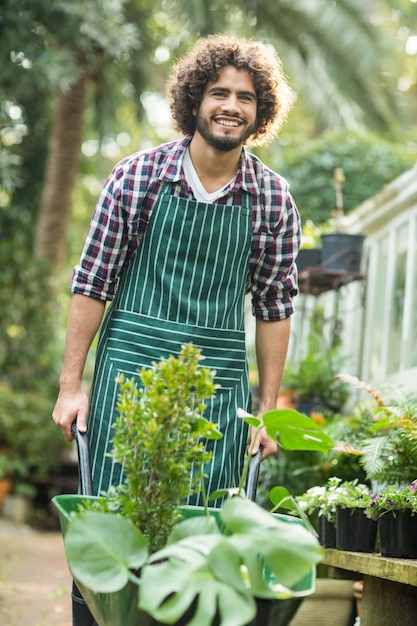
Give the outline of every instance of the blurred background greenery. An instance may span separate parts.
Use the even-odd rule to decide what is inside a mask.
[[[294,107],[278,141],[257,151],[262,160],[288,178],[303,219],[319,225],[328,219],[335,205],[332,181],[334,169],[341,166],[345,177],[344,204],[347,212],[415,163],[417,151],[417,2],[413,0],[238,0],[86,0],[82,2],[23,0],[3,0],[0,18],[0,248],[0,461],[0,473],[12,475],[16,485],[23,483],[36,487],[40,510],[53,491],[64,488],[69,447],[51,420],[63,350],[71,271],[80,254],[85,233],[99,191],[114,163],[128,153],[174,138],[164,95],[164,83],[171,64],[200,36],[218,32],[229,32],[269,43],[281,57],[295,95]],[[86,382],[91,374],[92,358],[87,365]]]

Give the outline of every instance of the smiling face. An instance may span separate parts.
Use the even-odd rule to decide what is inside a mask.
[[[234,150],[243,144],[256,130],[257,99],[252,80],[249,74],[244,70],[239,70],[232,66],[227,66],[220,71],[217,81],[207,83],[200,106],[196,114],[196,130],[210,146],[217,150],[224,152]]]

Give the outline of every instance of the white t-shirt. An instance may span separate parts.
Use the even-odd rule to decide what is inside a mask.
[[[235,178],[234,176],[228,183],[212,193],[208,193],[203,186],[198,176],[191,159],[188,148],[184,153],[183,164],[183,168],[185,177],[194,194],[197,201],[208,203],[214,203],[217,198],[223,195],[226,188],[234,182]]]

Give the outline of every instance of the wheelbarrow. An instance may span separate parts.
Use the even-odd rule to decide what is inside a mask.
[[[96,593],[74,580],[72,594],[73,626],[164,626],[138,608],[138,587],[130,582],[123,589],[116,593]],[[295,614],[304,597],[313,594],[315,587],[315,567],[292,589],[294,597],[284,600],[268,600],[258,599],[256,619],[246,626],[286,626]],[[80,433],[74,423],[72,429],[77,445],[80,489],[81,494],[55,496],[52,501],[58,512],[61,527],[64,537],[72,513],[79,511],[79,505],[89,497],[93,497],[87,435]],[[251,460],[245,488],[246,497],[254,502],[256,497],[261,455],[261,449]],[[183,518],[203,513],[201,507],[182,507]],[[300,519],[284,515],[275,515],[288,523],[305,525]],[[187,614],[174,626],[186,626],[191,618]],[[213,626],[221,626],[217,621]],[[212,513],[216,516],[216,508]]]

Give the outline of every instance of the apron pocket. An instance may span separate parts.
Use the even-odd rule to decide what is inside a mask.
[[[199,348],[204,358],[202,364],[215,372],[215,383],[224,390],[233,388],[240,383],[247,370],[245,336],[244,331],[205,328],[172,322],[125,311],[114,311],[112,323],[108,326],[106,347],[113,365],[128,376],[137,375],[137,370],[143,367],[151,367],[153,362],[162,357],[167,358],[171,355],[178,356],[184,343],[191,343]]]

